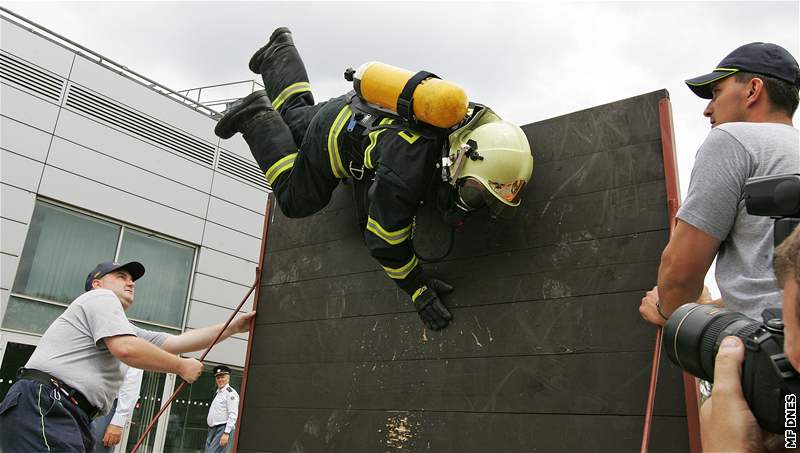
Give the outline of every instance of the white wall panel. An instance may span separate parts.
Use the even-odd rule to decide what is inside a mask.
[[[233,312],[233,309],[222,308],[199,301],[193,300],[190,303],[189,316],[187,322],[187,328],[199,328],[226,322]],[[246,303],[238,313],[246,313],[252,310],[252,304]],[[247,339],[250,333],[234,334],[235,338]]]
[[[7,117],[0,117],[0,147],[31,158],[39,161],[44,162],[46,158],[52,135]]]
[[[2,18],[0,22],[0,45],[2,49],[61,76],[67,78],[73,61],[74,53],[65,48],[14,24]]]
[[[217,277],[244,285],[249,287],[255,279],[255,273],[256,263],[248,261],[210,249],[206,247],[201,247],[200,249],[198,262],[196,270],[200,273]]]
[[[232,309],[236,307],[250,288],[250,286],[241,285],[202,274],[195,274],[194,285],[191,297],[192,299]],[[254,292],[252,292],[243,306],[252,307],[252,303],[254,296]]]
[[[0,180],[4,183],[34,192],[36,192],[42,173],[43,164],[26,157],[15,154],[4,150],[0,150]]]
[[[0,217],[18,221],[26,224],[30,222],[35,204],[35,193],[19,189],[0,182]]]
[[[239,367],[243,367],[245,361],[247,342],[236,337],[232,337],[214,346],[206,357],[206,360],[214,362],[226,364]],[[184,354],[184,356],[197,358],[199,359],[204,351],[193,352],[195,353]]]
[[[112,71],[82,57],[78,56],[75,61],[70,80],[116,100],[130,107],[166,123],[170,124],[184,131],[208,142],[212,145],[216,146],[219,140],[213,133],[216,121],[138,83],[125,77],[121,77]]]
[[[13,282],[19,262],[19,257],[10,255],[4,253],[0,253],[0,288],[10,291],[12,287]]]
[[[0,288],[0,321],[2,321],[8,301],[10,293],[10,291],[2,288]],[[4,333],[0,330],[0,337]]]
[[[224,149],[234,154],[244,158],[256,165],[255,161],[247,143],[241,134],[237,134],[229,139],[220,141],[220,148]]]
[[[59,107],[56,105],[28,94],[18,89],[4,83],[0,83],[0,114],[14,119],[47,132],[53,131],[55,126],[58,115]]]
[[[21,255],[22,250],[25,240],[28,228],[27,224],[0,218],[0,252],[17,256]]]
[[[263,215],[265,211],[266,207],[268,192],[261,190],[249,185],[240,182],[216,171],[214,178],[211,194],[217,197],[238,205],[242,206]]]
[[[207,193],[211,190],[212,170],[201,165],[152,145],[130,135],[121,132],[65,109],[60,116],[56,130],[56,135],[64,138],[117,159],[154,172]]]
[[[260,253],[260,248],[261,240],[212,223],[206,222],[202,245],[257,263]]]
[[[39,194],[50,198],[81,207],[88,210],[189,242],[198,244],[202,238],[203,220],[198,218],[140,198],[126,192],[100,184],[49,166],[46,167]]]
[[[212,196],[208,208],[208,212],[207,219],[219,224],[235,229],[241,232],[246,233],[258,238],[262,238],[264,216],[247,209],[237,206],[228,202]]]
[[[53,142],[48,160],[48,164],[108,185],[137,196],[143,197],[166,205],[201,218],[205,217],[209,198],[207,194],[118,160],[56,137]]]

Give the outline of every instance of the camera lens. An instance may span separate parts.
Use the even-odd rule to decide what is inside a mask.
[[[721,342],[726,336],[736,336],[743,339],[751,335],[760,328],[761,322],[752,319],[740,313],[734,312],[711,305],[704,305],[691,303],[682,306],[672,314],[664,327],[664,345],[671,360],[682,369],[704,380],[712,381],[715,357]]]

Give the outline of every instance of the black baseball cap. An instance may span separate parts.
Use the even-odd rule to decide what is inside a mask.
[[[217,376],[223,374],[230,374],[231,370],[230,368],[224,365],[219,365],[214,368],[214,375]]]
[[[796,60],[787,50],[777,44],[758,42],[753,42],[739,47],[723,59],[712,72],[685,81],[691,90],[700,97],[706,99],[712,99],[712,84],[738,72],[746,72],[763,75],[782,80],[800,89],[800,69]]]
[[[130,273],[131,276],[134,281],[145,275],[145,268],[141,263],[134,261],[123,264],[109,261],[100,263],[88,274],[85,284],[85,290],[88,291],[92,289],[92,280],[99,279],[111,272],[118,270],[123,269]]]

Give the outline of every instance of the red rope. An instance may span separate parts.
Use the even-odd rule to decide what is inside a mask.
[[[240,309],[258,285],[260,274],[260,268],[257,267],[255,281],[247,293],[231,315],[212,343],[204,352],[198,361],[202,362],[213,347],[218,341],[226,329],[238,313]],[[136,453],[160,417],[186,385],[187,381],[183,381],[173,393],[167,402],[163,405],[159,411],[151,421],[146,429],[138,440],[131,453]],[[251,318],[251,322],[250,331],[252,331],[252,324],[255,318]]]

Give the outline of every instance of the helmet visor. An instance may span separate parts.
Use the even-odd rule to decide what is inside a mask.
[[[478,181],[468,176],[461,181],[459,189],[459,197],[462,205],[469,210],[475,211],[487,206],[488,198],[492,196],[487,193],[486,188]]]
[[[476,211],[483,208],[487,208],[492,218],[508,218],[512,217],[515,211],[514,207],[504,203],[491,194],[485,186],[473,177],[466,177],[460,183],[458,193],[461,205],[471,211]]]

